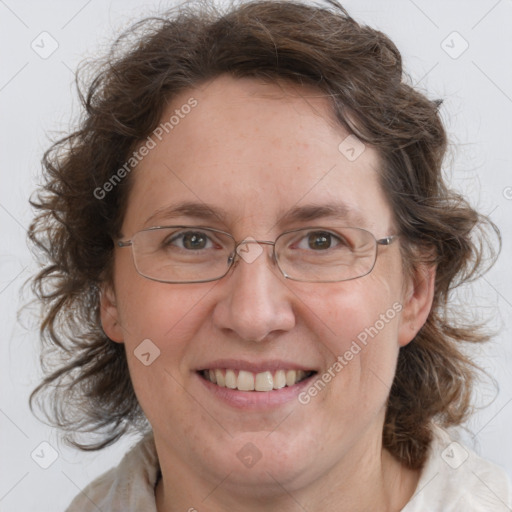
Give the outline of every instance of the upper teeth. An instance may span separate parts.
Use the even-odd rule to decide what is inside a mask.
[[[243,370],[221,369],[211,369],[203,371],[205,378],[221,387],[227,387],[231,389],[237,389],[241,391],[270,391],[274,389],[280,389],[286,386],[291,386],[304,379],[311,372],[307,372],[300,370],[278,370],[273,373],[269,371],[265,371],[257,374]]]

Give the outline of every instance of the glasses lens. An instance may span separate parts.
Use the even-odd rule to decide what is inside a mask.
[[[197,282],[213,280],[222,277],[227,271],[229,267],[229,257],[233,252],[235,244],[233,239],[229,234],[211,229],[177,226],[178,227],[153,228],[139,232],[133,237],[132,244],[135,267],[140,274],[151,279],[167,282]]]
[[[321,227],[296,230],[282,234],[276,242],[276,258],[283,273],[291,279],[313,282],[332,282],[348,280],[363,276],[370,272],[375,264],[377,244],[373,235],[369,232],[360,228],[334,227],[325,228]]]

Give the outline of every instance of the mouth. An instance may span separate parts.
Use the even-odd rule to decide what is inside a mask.
[[[268,370],[257,373],[245,370],[232,368],[210,368],[200,370],[197,372],[201,378],[221,388],[228,388],[234,390],[249,392],[270,392],[294,386],[316,374],[316,370],[309,370],[281,369],[273,371]]]

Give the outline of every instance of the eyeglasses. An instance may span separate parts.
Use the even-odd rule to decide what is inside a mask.
[[[287,231],[278,236],[275,241],[258,241],[250,238],[237,242],[231,234],[217,229],[192,226],[158,226],[139,231],[128,241],[116,241],[119,248],[131,246],[134,265],[139,274],[151,280],[168,283],[197,283],[214,281],[223,278],[240,257],[250,263],[263,252],[261,245],[273,245],[272,259],[285,278],[305,282],[336,282],[355,279],[369,274],[375,265],[378,245],[389,246],[398,236],[390,236],[377,240],[372,233],[364,229],[351,227],[310,227]]]

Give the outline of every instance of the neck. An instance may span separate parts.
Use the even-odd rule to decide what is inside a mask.
[[[234,482],[232,476],[236,471],[217,476],[217,480],[210,479],[203,469],[197,471],[178,460],[171,460],[171,464],[165,464],[165,458],[161,459],[162,477],[156,488],[156,502],[158,512],[196,511],[201,512],[219,512],[232,509],[242,512],[303,512],[303,510],[329,512],[362,512],[378,510],[382,512],[398,512],[405,506],[415,491],[420,475],[419,471],[410,470],[401,464],[377,442],[373,445],[365,444],[363,449],[356,450],[348,456],[353,463],[343,460],[312,482],[298,487],[291,484],[279,482],[274,476],[266,483],[255,482],[244,488]]]

